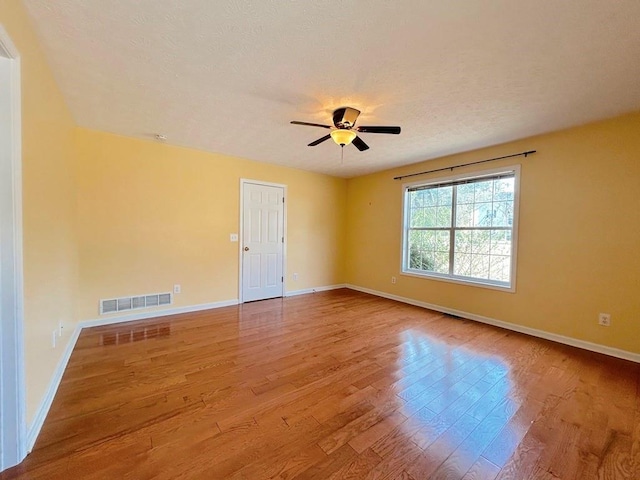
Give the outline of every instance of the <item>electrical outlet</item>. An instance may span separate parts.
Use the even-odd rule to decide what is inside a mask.
[[[601,313],[600,312],[598,321],[599,325],[609,327],[611,324],[611,315],[607,313]]]
[[[237,233],[233,233],[231,234],[230,235],[230,241],[233,242],[237,242],[239,241]]]
[[[55,329],[52,333],[52,348],[56,349],[57,336],[57,332]]]
[[[181,285],[179,284],[175,284],[173,288],[173,293],[176,294],[180,294],[181,292]]]
[[[392,284],[396,284],[396,277],[394,276],[391,277],[391,282]]]
[[[293,280],[296,281],[298,280],[298,273],[293,273]]]

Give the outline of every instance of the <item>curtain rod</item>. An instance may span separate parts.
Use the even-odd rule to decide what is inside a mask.
[[[474,162],[447,167],[426,171],[404,175],[394,177],[394,180],[398,180],[410,177],[431,173],[442,171],[451,170],[462,167],[484,163],[503,159],[520,156],[524,156],[526,158],[528,155],[536,153],[536,150],[527,151],[518,153]]]

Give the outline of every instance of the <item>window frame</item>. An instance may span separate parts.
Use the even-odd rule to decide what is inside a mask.
[[[402,184],[402,222],[400,270],[400,275],[478,287],[492,289],[505,292],[516,293],[516,279],[518,240],[519,206],[521,165],[517,164],[498,168],[482,170],[475,170],[459,174],[439,177]],[[419,186],[431,186],[440,185],[444,186],[449,183],[508,174],[513,172],[514,178],[514,192],[511,252],[510,279],[509,284],[488,280],[451,274],[447,274],[432,272],[426,272],[422,273],[408,268],[408,234],[410,230],[408,226],[409,214],[408,203],[409,189]],[[449,231],[455,228],[453,222]]]

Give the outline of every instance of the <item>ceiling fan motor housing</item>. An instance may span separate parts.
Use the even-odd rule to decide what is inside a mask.
[[[336,109],[333,114],[333,122],[336,128],[344,129],[348,129],[352,128],[355,124],[358,117],[361,112],[359,110],[349,107],[341,107],[343,108]]]

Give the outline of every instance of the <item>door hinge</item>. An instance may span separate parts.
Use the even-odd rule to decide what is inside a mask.
[[[283,196],[282,201],[284,203],[285,203],[285,199]]]
[[[282,237],[282,243],[284,243],[284,237]]]
[[[284,277],[281,277],[281,282],[285,281],[284,280]]]

